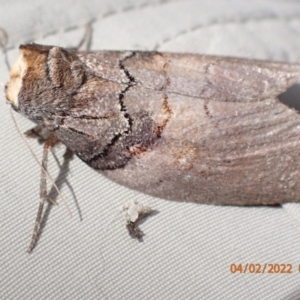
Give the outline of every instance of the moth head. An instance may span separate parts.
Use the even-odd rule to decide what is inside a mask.
[[[27,69],[27,65],[21,52],[17,60],[10,71],[10,79],[8,83],[6,84],[5,89],[5,95],[8,102],[16,111],[19,108],[18,97],[19,92],[22,86],[22,81],[23,77],[26,73]]]
[[[10,71],[10,78],[9,82],[5,85],[5,95],[8,102],[17,111],[19,111],[19,95],[21,90],[24,85],[24,79],[26,76],[26,74],[30,72],[29,79],[27,75],[27,81],[33,81],[39,78],[43,78],[46,74],[44,66],[46,57],[48,52],[50,48],[49,46],[44,46],[33,44],[26,45],[20,45],[20,51],[19,56],[17,60]]]
[[[16,111],[20,111],[22,104],[20,105],[21,98],[28,103],[42,91],[48,89],[50,93],[57,89],[62,89],[66,94],[71,94],[82,84],[86,77],[86,73],[83,64],[75,54],[70,50],[58,47],[33,44],[20,45],[20,53],[16,62],[10,72],[10,79],[5,88],[5,94],[8,101]]]

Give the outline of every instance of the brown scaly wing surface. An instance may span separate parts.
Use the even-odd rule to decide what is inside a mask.
[[[124,97],[124,104],[129,114],[143,107],[146,111],[150,111],[153,119],[160,120],[160,137],[153,146],[145,150],[137,147],[131,150],[135,153],[130,161],[121,169],[101,171],[104,175],[117,182],[150,195],[173,200],[183,200],[204,203],[238,205],[269,204],[300,200],[300,159],[300,117],[297,112],[278,101],[276,97],[294,83],[300,76],[300,66],[296,65],[241,59],[196,55],[148,53],[131,53],[122,63],[122,67],[127,73],[127,77],[137,84],[128,89]],[[115,63],[116,68],[110,67],[112,73],[117,72],[108,79],[124,83],[124,77],[118,77],[119,63]],[[118,61],[121,53],[103,52],[94,55],[113,57],[109,62]],[[102,57],[99,61],[106,61]]]

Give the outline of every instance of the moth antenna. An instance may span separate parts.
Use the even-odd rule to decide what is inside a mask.
[[[85,31],[83,36],[81,40],[75,49],[76,49],[76,51],[82,50],[83,47],[88,48],[86,49],[87,51],[90,47],[92,33],[92,29],[91,24],[93,22],[88,22],[90,23],[85,24]]]
[[[59,190],[52,177],[51,176],[43,166],[33,151],[31,147],[26,139],[21,132],[19,128],[15,118],[12,111],[12,109],[10,106],[10,113],[12,117],[14,123],[18,133],[27,147],[41,169],[42,171],[49,180],[50,180],[54,187],[57,192],[61,198],[67,210],[70,217],[72,217],[72,214],[70,209],[65,198],[64,198],[62,194]]]

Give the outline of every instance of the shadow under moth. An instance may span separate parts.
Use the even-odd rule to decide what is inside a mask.
[[[166,199],[221,205],[256,205],[300,201],[300,117],[297,111],[280,102],[277,97],[300,78],[300,65],[247,59],[189,54],[129,51],[111,51],[83,52],[52,46],[29,44],[20,46],[20,56],[10,72],[10,80],[5,88],[6,98],[13,108],[49,132],[50,138],[44,146],[43,166],[46,170],[47,150],[56,140],[61,142],[87,164],[115,182],[150,195]],[[41,198],[48,196],[41,193]]]

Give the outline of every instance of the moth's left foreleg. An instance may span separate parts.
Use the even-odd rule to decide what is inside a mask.
[[[39,235],[41,223],[43,212],[44,204],[47,198],[47,183],[46,179],[47,175],[47,171],[48,153],[50,148],[57,142],[57,138],[54,136],[52,136],[45,142],[43,150],[42,169],[41,168],[40,190],[40,199],[38,211],[32,236],[30,244],[28,248],[27,252],[31,252],[35,246]]]

